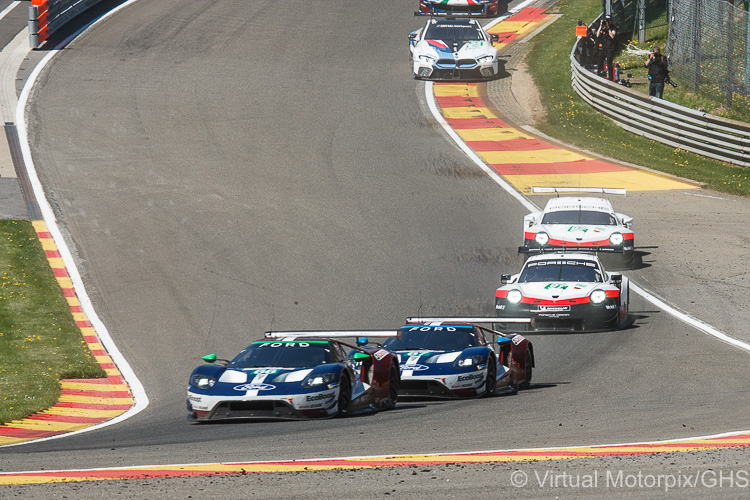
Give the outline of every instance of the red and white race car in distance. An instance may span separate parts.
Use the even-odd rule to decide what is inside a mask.
[[[599,252],[601,260],[611,267],[620,268],[632,268],[634,261],[634,245],[633,218],[615,212],[609,200],[603,198],[567,196],[550,199],[542,211],[529,214],[524,217],[524,245],[518,249],[520,253],[538,253],[557,250],[584,251]],[[625,194],[625,189],[595,188],[550,188],[532,187],[532,194],[577,192],[611,194]]]
[[[499,15],[499,10],[500,0],[419,0],[419,11],[414,14],[421,15],[468,15],[488,17],[493,17]]]
[[[499,327],[506,331],[571,331],[620,329],[626,327],[629,313],[629,279],[620,274],[608,273],[595,254],[566,252],[530,256],[519,274],[502,276],[502,286],[496,290],[495,301]],[[531,318],[530,324],[504,322],[502,318]]]

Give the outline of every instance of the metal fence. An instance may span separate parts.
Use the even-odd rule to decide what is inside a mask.
[[[570,54],[572,87],[580,97],[597,110],[610,118],[623,129],[673,147],[693,152],[708,157],[746,167],[750,167],[750,124],[726,119],[680,106],[662,99],[657,99],[612,82],[600,77],[580,64],[579,39]]]
[[[750,15],[747,11],[733,6],[731,2],[714,0],[671,0],[669,13],[670,25],[667,46],[672,76],[683,85],[697,92],[711,96],[723,104],[724,108],[746,111],[750,111],[750,30],[748,26]]]
[[[99,3],[102,0],[32,0],[32,4],[29,8],[29,18],[28,23],[30,42],[30,47],[36,49],[42,43],[48,39],[50,35],[59,29],[65,24],[81,13]]]

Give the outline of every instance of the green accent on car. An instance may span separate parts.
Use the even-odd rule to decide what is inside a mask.
[[[360,352],[355,352],[352,357],[354,359],[365,359],[370,357],[370,355],[366,353]]]
[[[217,355],[215,354],[209,354],[202,357],[202,359],[208,363],[214,363],[216,360],[217,359]]]

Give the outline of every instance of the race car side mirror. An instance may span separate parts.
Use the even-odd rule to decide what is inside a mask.
[[[209,354],[202,357],[202,358],[206,363],[213,364],[217,359],[217,355],[215,354]]]
[[[499,35],[497,34],[490,34],[491,41],[494,43],[500,42],[499,41]]]
[[[511,275],[509,274],[502,274],[501,277],[501,283],[504,284],[508,283],[511,279]]]
[[[363,346],[368,344],[369,342],[369,341],[368,337],[358,337],[356,340],[356,344],[359,346]]]
[[[366,353],[360,352],[355,352],[354,354],[353,352],[352,358],[356,360],[359,359],[363,359],[370,358],[370,355]]]
[[[612,274],[610,277],[611,281],[618,284],[622,282],[622,275],[620,274]]]

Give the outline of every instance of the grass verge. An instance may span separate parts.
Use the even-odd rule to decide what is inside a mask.
[[[66,299],[53,273],[31,222],[15,220],[0,220],[0,423],[5,423],[45,409],[56,403],[60,393],[58,380],[69,378],[92,378],[107,376],[91,354],[73,317]]]
[[[560,18],[533,39],[533,46],[527,58],[529,70],[538,88],[547,113],[546,121],[536,125],[539,130],[566,143],[615,159],[640,165],[684,178],[703,183],[705,187],[718,191],[743,196],[750,196],[749,171],[745,169],[672,148],[627,132],[593,109],[574,92],[570,84],[571,73],[569,56],[576,39],[574,30],[579,19],[589,23],[601,13],[601,0],[562,0],[550,9],[551,13],[561,14]]]

